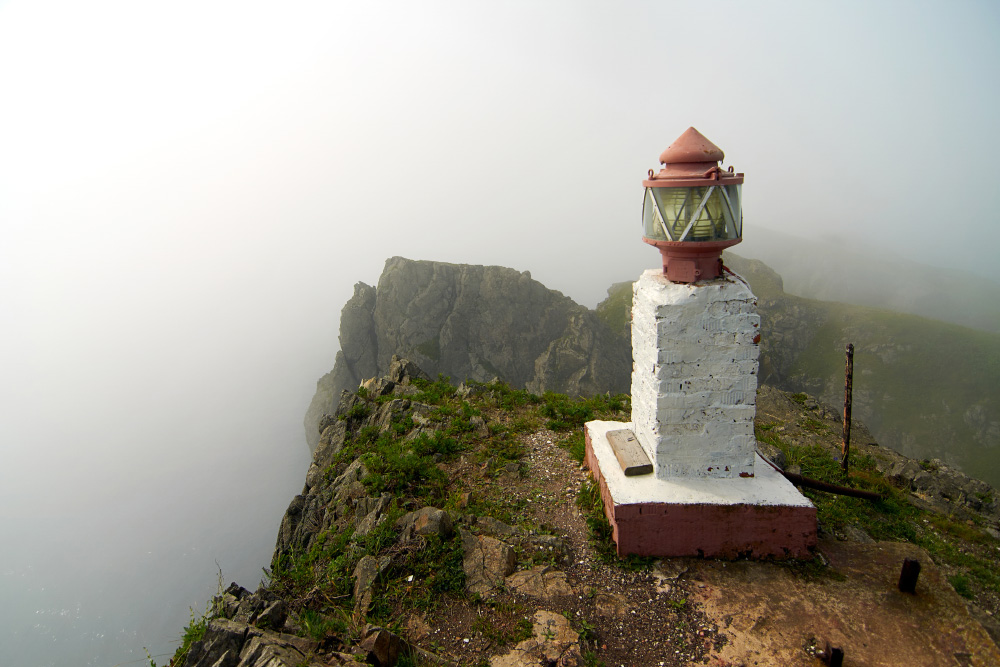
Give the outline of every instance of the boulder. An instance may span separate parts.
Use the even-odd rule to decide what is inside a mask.
[[[377,667],[392,667],[397,664],[399,658],[410,653],[410,648],[406,642],[397,635],[384,628],[372,626],[367,626],[360,644],[361,649],[365,652],[368,662]]]
[[[505,583],[505,578],[514,572],[516,565],[515,553],[510,545],[488,536],[479,536],[460,528],[463,552],[463,569],[466,575],[466,588],[469,592],[485,596],[491,595],[501,584]]]
[[[370,555],[366,555],[358,561],[353,575],[355,579],[354,592],[355,610],[363,616],[371,605],[373,595],[371,589],[378,577],[391,565],[391,558],[387,556],[376,557]]]
[[[568,582],[566,574],[549,566],[540,565],[527,570],[516,572],[506,578],[507,587],[517,593],[546,601],[561,597],[568,597],[574,594],[573,588]]]
[[[416,535],[425,536],[435,534],[445,538],[450,537],[454,532],[452,520],[448,513],[440,509],[428,506],[400,517],[394,526],[400,531],[399,541],[403,543],[411,541]]]
[[[378,499],[372,498],[364,498],[359,500],[355,508],[356,516],[361,517],[353,533],[353,538],[360,538],[369,534],[371,530],[380,525],[385,519],[384,513],[389,508],[392,499],[392,495],[388,493],[383,493]]]
[[[238,667],[323,667],[325,663],[310,659],[309,655],[312,651],[303,651],[297,645],[273,633],[251,636],[241,651]]]
[[[573,628],[569,622],[563,615],[540,609],[534,614],[533,629],[533,636],[519,643],[513,650],[502,656],[495,656],[490,659],[490,667],[580,667],[585,664],[581,652],[578,633]]]
[[[235,622],[228,619],[214,619],[209,622],[205,633],[201,640],[196,641],[191,644],[184,663],[185,667],[236,667],[240,661],[239,655],[246,637],[248,629],[247,624]]]

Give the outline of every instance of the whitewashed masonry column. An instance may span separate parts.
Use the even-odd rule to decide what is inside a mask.
[[[659,270],[646,271],[634,285],[632,321],[633,372],[632,377],[632,413],[635,435],[652,462],[657,478],[694,477],[732,478],[754,476],[755,442],[753,425],[757,384],[760,321],[754,295],[742,280],[731,277],[700,284],[673,283]]]

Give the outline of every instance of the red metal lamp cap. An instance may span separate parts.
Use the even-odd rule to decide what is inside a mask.
[[[661,154],[659,159],[663,166],[660,172],[654,175],[651,169],[648,180],[642,181],[646,187],[688,187],[715,184],[741,184],[743,180],[743,173],[735,173],[731,166],[727,172],[717,164],[726,157],[723,151],[693,127],[690,127],[667,148]],[[705,183],[712,180],[716,183]]]
[[[689,127],[684,133],[662,152],[659,159],[662,164],[690,163],[707,162],[716,163],[724,160],[725,155],[723,151],[693,127]]]

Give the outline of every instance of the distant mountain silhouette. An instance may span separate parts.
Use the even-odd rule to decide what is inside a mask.
[[[783,277],[785,291],[793,295],[822,300],[843,302],[909,313],[1000,334],[1000,284],[966,271],[933,267],[896,256],[890,250],[876,251],[865,245],[863,238],[851,246],[843,242],[805,239],[756,227],[737,249],[738,255],[761,260]]]

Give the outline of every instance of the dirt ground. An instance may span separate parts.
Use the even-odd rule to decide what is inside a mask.
[[[632,571],[602,563],[590,542],[588,524],[575,503],[579,489],[589,478],[589,472],[571,458],[566,450],[556,443],[567,436],[544,430],[525,436],[528,453],[522,462],[522,470],[493,479],[472,469],[455,471],[482,493],[497,495],[484,500],[503,502],[522,509],[522,524],[542,526],[544,530],[565,539],[568,557],[553,560],[552,568],[565,573],[573,594],[540,599],[503,590],[487,604],[448,602],[417,622],[431,628],[420,645],[465,665],[477,665],[490,656],[505,653],[514,643],[502,640],[514,632],[518,623],[542,609],[565,615],[582,635],[583,653],[590,651],[607,666],[641,667],[646,666],[705,664],[721,640],[715,623],[689,601],[688,585],[680,580],[686,567],[665,562],[661,568]],[[534,563],[521,561],[519,569],[529,569]]]
[[[844,651],[844,665],[1000,666],[1000,652],[926,554],[913,544],[892,542],[865,544],[828,538],[821,540],[817,550],[829,565],[824,568],[797,568],[775,563],[693,561],[687,574],[694,602],[721,628],[728,641],[713,657],[719,665],[816,665],[815,651],[824,649],[827,642]],[[897,587],[903,558],[917,559],[922,565],[915,594],[900,593]]]
[[[789,563],[682,558],[658,561],[653,567],[633,571],[602,563],[590,541],[586,521],[575,503],[579,489],[590,476],[558,443],[568,436],[542,429],[523,438],[528,451],[520,469],[493,477],[470,462],[452,472],[470,481],[485,502],[505,502],[525,525],[536,525],[566,541],[568,557],[550,559],[551,568],[564,572],[573,594],[540,599],[503,590],[487,604],[448,602],[426,617],[411,619],[410,626],[422,628],[418,644],[465,665],[482,665],[491,656],[510,650],[518,625],[541,608],[565,615],[582,634],[582,652],[593,651],[588,664],[612,667],[656,667],[670,665],[758,666],[818,665],[827,641],[844,651],[844,665],[1000,665],[999,650],[929,558],[916,547],[905,543],[859,543],[828,536],[820,540],[818,561]],[[899,593],[896,586],[903,558],[918,558],[923,566],[915,596]],[[519,570],[545,562],[522,553]]]

